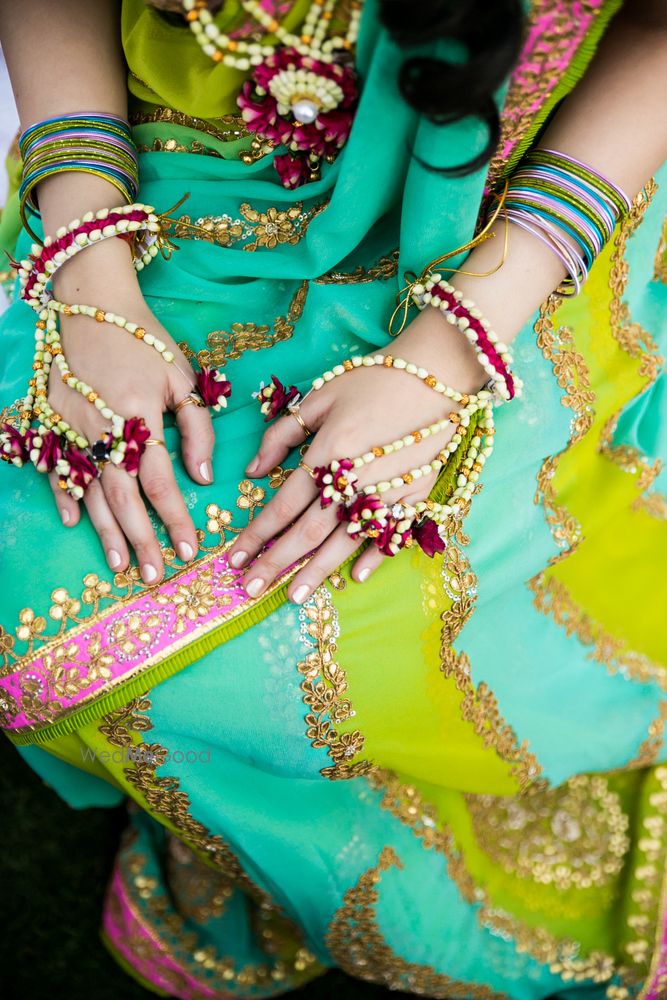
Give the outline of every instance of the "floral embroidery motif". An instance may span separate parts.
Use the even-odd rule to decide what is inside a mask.
[[[663,225],[659,243],[655,256],[653,280],[658,282],[667,283],[667,218]],[[0,281],[3,279],[0,274]]]
[[[521,797],[498,797],[490,795],[467,795],[466,799],[476,838],[483,851],[507,873],[542,884],[552,884],[559,890],[606,885],[621,871],[629,846],[627,817],[623,811],[617,794],[611,790],[604,776],[577,775],[555,789],[531,791]]]
[[[529,750],[527,741],[519,742],[513,729],[500,714],[496,697],[483,681],[475,688],[471,680],[469,660],[465,653],[457,653],[451,645],[474,610],[476,598],[476,577],[463,553],[453,544],[449,544],[443,557],[443,577],[445,589],[453,602],[451,608],[442,614],[441,655],[441,669],[445,679],[453,678],[457,688],[463,695],[461,714],[464,720],[471,723],[486,747],[492,747],[499,757],[511,764],[510,771],[523,791],[536,782],[541,773],[541,768],[534,754]],[[543,778],[538,785],[544,787]]]
[[[301,638],[309,652],[297,665],[298,672],[304,676],[301,686],[308,712],[305,718],[307,727],[306,734],[314,748],[326,748],[334,764],[323,768],[320,773],[331,780],[346,779],[369,773],[373,765],[367,760],[353,761],[363,750],[364,737],[358,730],[340,734],[335,727],[352,717],[354,713],[351,703],[346,697],[347,679],[344,671],[335,659],[338,628],[336,610],[326,587],[319,587],[299,611]]]
[[[316,284],[359,284],[368,283],[378,280],[388,280],[398,275],[399,252],[396,248],[387,255],[381,257],[367,269],[362,265],[358,265],[352,272],[345,272],[338,269],[333,269],[316,279]]]
[[[376,909],[379,898],[378,886],[383,872],[393,867],[402,869],[403,865],[392,848],[386,847],[381,851],[377,864],[361,875],[357,884],[345,892],[342,905],[335,913],[326,935],[326,943],[337,965],[350,975],[392,989],[448,1000],[509,1000],[509,996],[494,991],[485,985],[457,981],[442,973],[438,973],[432,966],[409,962],[394,953],[383,937],[378,925]]]
[[[164,106],[157,106],[150,112],[142,112],[131,115],[131,124],[138,125],[153,123],[164,123],[179,126],[183,126],[210,136],[224,142],[242,138],[249,134],[241,115],[229,114],[213,120],[200,119]]]
[[[285,316],[277,316],[272,327],[250,323],[232,323],[230,331],[220,330],[211,332],[207,338],[207,348],[195,353],[182,341],[179,346],[188,358],[196,357],[200,365],[218,367],[224,367],[229,361],[238,359],[247,351],[255,351],[267,349],[292,337],[297,322],[302,316],[308,292],[309,284],[306,279],[300,285],[292,298]]]
[[[304,210],[302,201],[283,209],[271,206],[264,211],[254,209],[248,202],[239,205],[239,217],[234,218],[228,214],[203,216],[193,220],[190,215],[183,215],[174,220],[170,228],[170,236],[174,239],[191,239],[210,242],[218,246],[227,247],[242,244],[241,249],[252,253],[260,248],[271,250],[283,245],[296,245],[304,238],[313,219],[327,208],[328,200]]]
[[[445,857],[448,875],[456,885],[465,901],[476,906],[476,914],[479,924],[506,940],[510,937],[514,942],[517,953],[529,955],[539,963],[548,966],[551,972],[561,976],[563,980],[579,982],[588,979],[598,982],[608,981],[614,974],[615,968],[612,957],[598,951],[579,958],[580,945],[574,940],[557,938],[541,927],[533,927],[520,921],[512,915],[493,904],[484,889],[476,884],[466,867],[465,858],[456,843],[449,827],[442,822],[435,807],[424,799],[419,791],[413,786],[405,784],[392,772],[378,769],[366,778],[371,787],[384,793],[380,807],[389,811],[404,825],[410,827],[425,849],[432,849]],[[507,803],[524,802],[522,798],[507,798]],[[564,900],[559,907],[559,916],[563,915]]]

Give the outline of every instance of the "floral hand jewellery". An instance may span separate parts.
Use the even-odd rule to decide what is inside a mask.
[[[423,368],[399,358],[380,354],[350,358],[314,380],[311,391],[317,391],[334,379],[356,368],[377,366],[401,370],[420,379],[427,387],[458,406],[441,419],[392,442],[376,446],[354,458],[338,458],[326,465],[312,469],[302,462],[301,466],[312,478],[320,493],[320,503],[323,508],[335,505],[338,519],[345,524],[348,534],[359,539],[370,539],[384,555],[392,556],[416,542],[429,557],[445,549],[445,527],[452,521],[462,516],[472,495],[486,460],[492,452],[494,432],[493,403],[498,401],[491,384],[474,395],[460,393],[443,383]],[[364,486],[359,483],[359,470],[380,458],[416,444],[443,431],[449,425],[454,425],[454,434],[431,462],[411,469],[401,475]],[[465,437],[466,441],[457,470],[454,489],[446,504],[432,500],[385,502],[382,496],[389,491],[404,489],[422,477],[438,473],[457,456]],[[257,394],[268,420],[285,412],[288,391],[274,375],[271,385]],[[271,406],[275,395],[280,402]]]
[[[150,438],[150,432],[142,417],[124,418],[115,412],[95,390],[71,370],[65,356],[58,328],[58,316],[83,315],[125,331],[157,352],[166,363],[178,366],[173,352],[158,338],[122,317],[94,306],[63,303],[55,299],[49,286],[56,271],[73,256],[90,246],[109,238],[119,237],[130,241],[135,269],[141,270],[167,245],[163,231],[164,217],[157,216],[149,206],[133,204],[110,210],[89,213],[57,231],[55,238],[47,237],[43,245],[33,244],[31,254],[17,265],[21,298],[37,312],[33,373],[20,413],[19,427],[5,423],[0,430],[0,457],[18,467],[30,460],[40,472],[57,472],[60,487],[79,500],[106,463],[110,462],[137,476],[140,460]],[[48,400],[48,381],[54,363],[64,384],[84,397],[109,424],[97,441],[92,442],[55,412]],[[217,410],[224,406],[231,391],[230,383],[215,369],[203,368],[197,374],[192,397]],[[190,374],[181,373],[190,381]]]

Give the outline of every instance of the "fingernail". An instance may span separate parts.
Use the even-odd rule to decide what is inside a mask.
[[[367,567],[360,570],[358,574],[358,581],[363,583],[367,579],[371,572],[370,568]]]
[[[149,564],[143,564],[141,568],[141,572],[143,580],[147,583],[151,583],[157,579],[158,574],[156,569],[153,565]]]
[[[211,483],[213,480],[211,463],[208,460],[200,464],[199,471],[201,476],[206,482]]]
[[[62,521],[65,525],[69,524],[71,520],[71,516],[69,510],[65,509],[61,509],[61,517]]]
[[[260,578],[255,578],[247,584],[245,588],[250,597],[254,597],[258,596],[264,586],[264,580]]]
[[[108,564],[110,568],[114,569],[118,568],[121,564],[122,560],[120,554],[115,550],[112,549],[107,551],[107,558]]]
[[[296,589],[293,593],[291,598],[294,603],[299,604],[303,603],[310,591],[310,589],[308,585],[303,584]]]
[[[193,549],[187,542],[181,542],[177,544],[176,548],[179,558],[184,562],[188,562],[193,559],[194,553]]]
[[[260,463],[259,457],[255,457],[246,468],[246,473],[249,475],[253,475],[259,467]]]
[[[240,568],[246,561],[248,557],[248,553],[242,550],[238,550],[231,555],[230,560],[231,565],[235,568]]]

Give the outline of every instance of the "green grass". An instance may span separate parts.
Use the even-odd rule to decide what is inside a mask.
[[[156,995],[143,989],[120,969],[106,951],[98,937],[102,898],[121,830],[126,824],[124,809],[72,810],[34,774],[7,740],[0,735],[0,797],[2,844],[0,867],[0,996],[5,1000],[153,1000]],[[304,1000],[366,1000],[407,996],[355,981],[335,970],[291,996]]]

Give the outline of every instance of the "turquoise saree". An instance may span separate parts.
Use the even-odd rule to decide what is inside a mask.
[[[291,192],[280,185],[268,154],[247,164],[238,156],[250,143],[233,101],[243,76],[209,63],[184,26],[135,0],[124,0],[123,36],[141,165],[141,200],[163,210],[189,196],[173,217],[171,236],[180,249],[141,273],[142,289],[152,310],[192,357],[221,367],[235,386],[228,410],[215,418],[214,486],[198,487],[180,465],[177,429],[167,425],[166,442],[203,545],[195,565],[179,564],[156,517],[168,569],[164,582],[146,587],[135,567],[111,577],[90,523],[60,530],[45,477],[8,467],[0,478],[3,524],[0,722],[27,762],[76,809],[131,800],[131,823],[118,854],[103,915],[103,940],[121,964],[155,993],[188,999],[278,996],[335,966],[384,987],[453,1000],[661,997],[667,980],[664,873],[667,854],[667,655],[659,615],[665,592],[665,372],[661,354],[666,345],[665,169],[645,186],[576,300],[548,299],[519,335],[513,353],[525,387],[523,398],[497,412],[496,448],[468,513],[436,559],[406,549],[359,587],[343,565],[300,609],[286,601],[284,579],[256,601],[245,596],[225,554],[234,538],[286,479],[299,454],[258,482],[242,472],[265,428],[252,392],[274,372],[300,388],[344,358],[382,348],[402,275],[472,238],[485,195],[509,172],[583,72],[619,3],[593,0],[532,3],[524,53],[503,94],[502,141],[489,167],[459,178],[423,169],[420,160],[442,166],[467,159],[486,142],[482,126],[469,120],[437,128],[407,107],[396,90],[395,69],[402,56],[377,23],[374,2],[364,6],[357,57],[363,92],[348,144],[319,179]],[[31,358],[31,311],[17,300],[0,320],[0,400],[12,420]],[[217,17],[222,28],[239,13],[231,3]],[[286,14],[297,23],[303,3]]]

